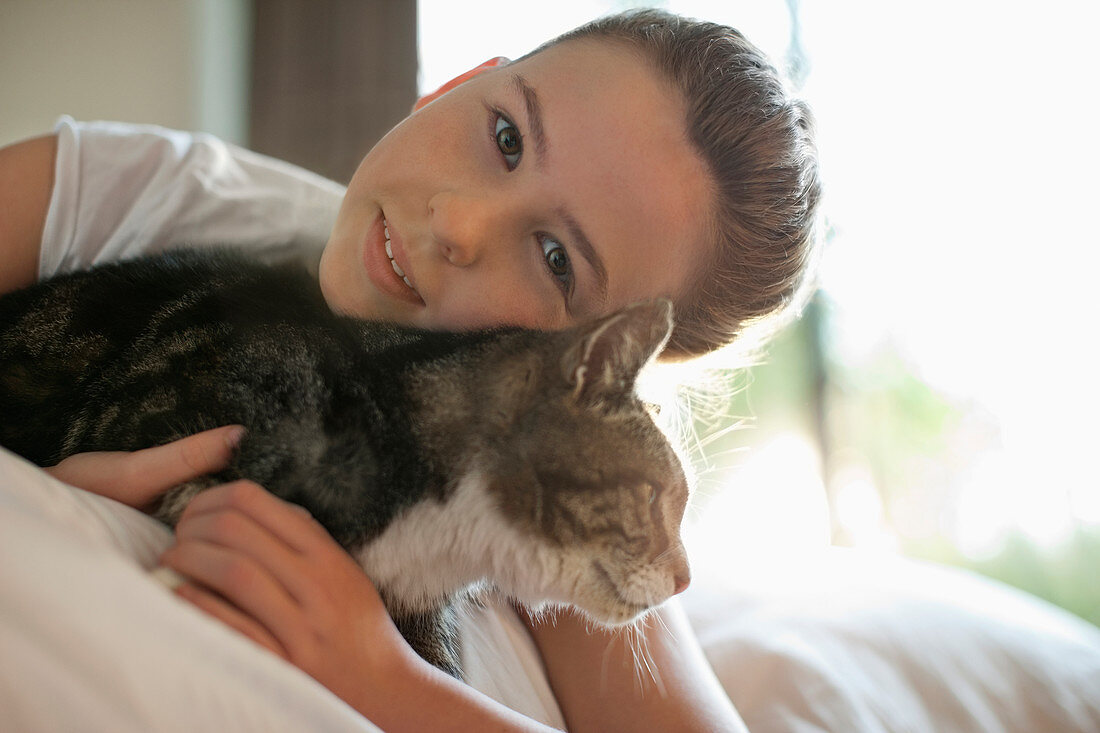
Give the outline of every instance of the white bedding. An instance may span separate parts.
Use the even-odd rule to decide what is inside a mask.
[[[968,575],[897,560],[867,560],[851,554],[828,553],[764,578],[741,575],[728,588],[703,574],[683,600],[718,675],[752,731],[1100,731],[1100,630],[1033,599]],[[146,573],[170,538],[166,528],[126,506],[67,487],[0,448],[0,728],[15,731],[101,730],[106,731],[367,731],[375,729],[311,678],[175,598]],[[492,607],[467,627],[467,665],[474,686],[527,714],[558,726],[562,722],[529,638],[512,614]]]
[[[832,550],[755,578],[739,572],[736,585],[703,584],[688,604],[694,627],[710,661],[751,731],[925,731],[961,733],[1015,733],[1100,732],[1100,630],[1070,614],[1026,594],[966,572],[884,556]]]

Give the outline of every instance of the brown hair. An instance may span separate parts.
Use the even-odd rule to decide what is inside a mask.
[[[710,262],[701,263],[699,281],[676,307],[677,325],[665,351],[666,359],[694,357],[730,344],[752,326],[781,321],[780,316],[798,311],[807,294],[818,237],[818,208],[821,192],[812,114],[806,104],[789,93],[779,73],[764,54],[734,29],[713,23],[692,20],[656,10],[637,10],[601,18],[556,38],[533,53],[568,40],[591,38],[620,41],[642,53],[684,95],[687,135],[712,173],[716,202],[711,229],[715,244]]]

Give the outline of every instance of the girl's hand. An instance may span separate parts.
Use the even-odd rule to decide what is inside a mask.
[[[163,554],[160,562],[189,579],[174,590],[180,596],[300,668],[365,714],[369,705],[384,703],[386,690],[420,659],[402,638],[387,613],[379,595],[360,567],[303,508],[280,500],[251,481],[240,481],[203,491],[187,507],[176,527],[176,544]]]
[[[92,452],[76,454],[45,470],[56,478],[73,486],[114,499],[137,509],[145,509],[161,494],[176,485],[224,469],[228,464],[244,432],[243,426],[231,425],[206,431],[156,447],[132,452]]]
[[[161,563],[188,579],[175,589],[176,594],[305,671],[370,720],[386,731],[549,730],[492,700],[421,660],[397,631],[372,583],[358,565],[304,509],[280,500],[252,482],[240,481],[202,491],[186,508],[176,528],[177,543],[162,555]],[[68,483],[143,509],[171,486],[225,468],[241,436],[240,426],[226,426],[144,451],[76,454],[46,471]]]

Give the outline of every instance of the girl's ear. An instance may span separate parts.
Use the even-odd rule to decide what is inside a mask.
[[[414,104],[413,111],[415,112],[454,88],[483,72],[492,68],[508,63],[509,59],[502,57],[495,57],[460,75],[451,80],[436,90],[422,97]]]

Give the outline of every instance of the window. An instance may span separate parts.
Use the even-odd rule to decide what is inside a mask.
[[[865,0],[760,2],[665,2],[663,8],[737,26],[782,65],[800,48],[805,54],[802,91],[816,110],[828,192],[829,241],[822,269],[822,288],[806,319],[779,338],[766,363],[736,378],[746,387],[731,399],[727,414],[751,417],[752,429],[704,425],[699,462],[706,511],[693,530],[711,554],[787,552],[821,544],[828,505],[834,542],[967,564],[1039,593],[1097,621],[1100,589],[1085,581],[1067,595],[1047,581],[1093,566],[1100,555],[1100,474],[1092,465],[1100,432],[1100,350],[1092,343],[1098,315],[1093,282],[1100,267],[1100,238],[1093,225],[1100,155],[1093,141],[1097,102],[1089,29],[1096,27],[1100,10],[1088,4],[967,2],[881,3]],[[525,9],[521,20],[494,3],[419,0],[420,88],[427,91],[494,55],[518,56],[558,33],[627,3],[566,1]]]

